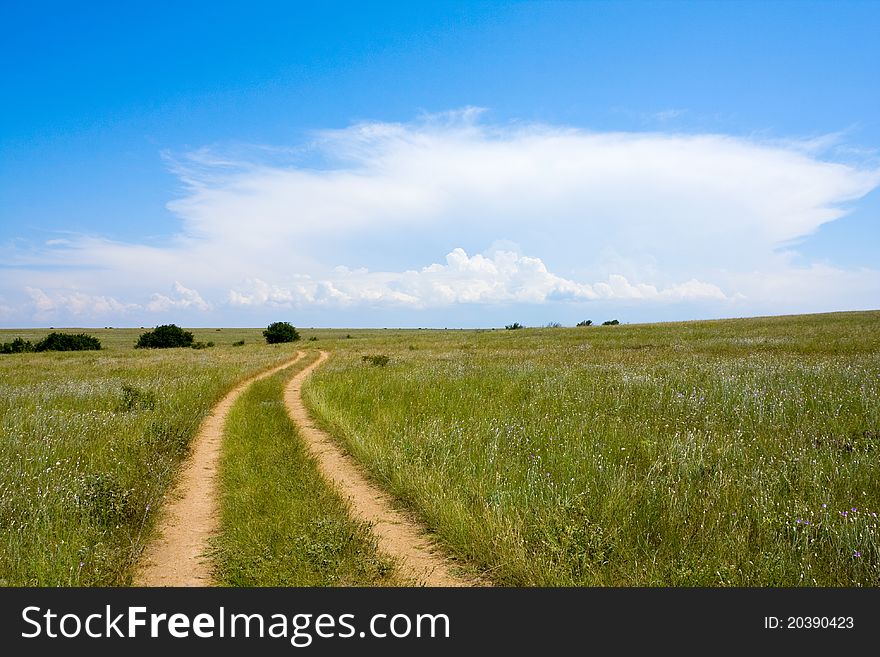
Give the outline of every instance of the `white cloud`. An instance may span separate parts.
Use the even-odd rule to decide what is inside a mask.
[[[162,247],[70,236],[26,252],[17,247],[4,249],[5,271],[0,293],[31,313],[121,312],[139,307],[154,312],[193,311],[225,318],[250,309],[280,307],[355,308],[362,304],[423,308],[490,303],[727,303],[736,299],[742,311],[803,298],[803,308],[837,304],[841,296],[828,281],[846,281],[851,307],[872,307],[880,296],[877,271],[812,263],[799,267],[779,258],[825,224],[845,216],[848,207],[880,184],[878,169],[821,159],[830,140],[766,141],[713,134],[601,133],[550,125],[481,123],[479,110],[470,109],[406,123],[366,123],[318,133],[307,147],[242,150],[232,154],[204,148],[172,161],[186,192],[168,206],[182,220],[179,234]],[[808,279],[814,295],[801,295]],[[445,262],[424,266],[448,252]]]
[[[192,308],[203,311],[209,310],[211,306],[199,294],[196,290],[187,288],[175,280],[174,289],[178,297],[173,299],[167,296],[157,293],[152,294],[150,302],[147,305],[147,309],[153,312],[163,312],[173,309],[185,309]]]
[[[48,293],[42,289],[26,286],[25,291],[30,298],[34,312],[34,317],[38,319],[50,319],[57,316],[71,315],[77,317],[97,317],[120,314],[124,314],[140,307],[136,304],[120,302],[113,297],[89,294],[78,291],[52,291]]]
[[[470,256],[460,247],[446,255],[446,264],[435,263],[418,270],[399,272],[370,272],[365,269],[351,270],[338,266],[329,280],[300,280],[288,287],[273,285],[259,279],[252,279],[243,286],[230,291],[228,298],[233,305],[252,306],[301,307],[307,305],[348,306],[360,303],[380,303],[418,308],[445,306],[454,304],[543,303],[550,301],[626,300],[673,301],[709,299],[724,301],[728,298],[717,286],[694,279],[662,289],[646,284],[632,284],[623,276],[611,275],[606,282],[591,284],[578,283],[551,273],[541,259],[501,250],[495,251],[491,257],[478,254]]]
[[[631,284],[624,276],[615,274],[609,276],[608,281],[597,283],[594,287],[600,296],[607,299],[630,299],[656,301],[716,300],[723,301],[729,299],[718,286],[694,279],[658,290],[656,286],[649,284]]]
[[[740,304],[765,314],[833,311],[859,309],[880,309],[880,271],[863,268],[848,270],[830,266],[824,263],[814,263],[807,266],[795,266],[790,264],[789,253],[778,256],[777,261],[758,271],[729,273],[726,277],[728,284],[739,290]]]
[[[739,261],[745,253],[762,255],[845,214],[841,204],[858,198],[880,184],[880,172],[818,160],[800,149],[717,135],[673,135],[654,133],[595,133],[545,126],[483,127],[468,120],[417,124],[361,124],[345,130],[324,132],[314,145],[316,156],[332,162],[323,168],[258,166],[246,161],[216,165],[204,151],[179,164],[191,191],[169,206],[184,219],[187,236],[198,237],[207,249],[232,241],[240,254],[293,252],[303,258],[309,250],[296,247],[306,240],[346,245],[377,237],[376,232],[441,228],[448,234],[478,235],[484,245],[501,236],[540,231],[566,241],[554,246],[571,262],[574,248],[588,251],[595,240],[632,251],[689,252],[697,264],[716,259]]]

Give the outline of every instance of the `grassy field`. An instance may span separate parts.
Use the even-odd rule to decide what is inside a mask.
[[[224,437],[220,476],[222,530],[214,544],[217,568],[216,581],[227,586],[386,586],[394,583],[392,563],[378,554],[368,526],[349,517],[347,503],[323,482],[314,460],[308,453],[282,402],[283,387],[293,375],[312,361],[312,357],[287,370],[252,385],[231,410]]]
[[[0,354],[0,585],[125,585],[151,531],[156,514],[203,415],[235,382],[308,346],[334,353],[305,386],[307,402],[323,424],[363,463],[373,478],[424,519],[451,551],[501,585],[755,585],[879,586],[880,573],[880,311],[672,324],[517,330],[304,330],[297,345],[267,346],[258,329],[195,329],[195,340],[217,344],[211,349],[133,350],[140,329],[82,329],[102,339],[102,352]],[[281,388],[290,371],[255,385],[233,410],[224,457],[224,533],[215,544],[223,584],[387,584],[393,576],[360,525],[347,522],[339,499],[322,488],[281,407]],[[0,341],[43,338],[50,330],[1,330]]]
[[[201,420],[213,404],[240,379],[291,356],[292,346],[266,346],[258,330],[194,330],[197,340],[217,342],[212,349],[133,350],[140,329],[84,330],[100,338],[105,349],[89,352],[48,352],[0,356],[0,585],[124,585],[130,583],[132,567],[150,534],[156,513]],[[0,341],[42,338],[49,330],[0,330]],[[245,346],[230,346],[244,338]]]
[[[379,331],[330,342],[335,355],[306,385],[308,405],[383,486],[416,511],[459,556],[475,563],[496,582],[509,585],[828,586],[878,586],[880,580],[880,311],[672,324],[505,331]],[[387,365],[363,357],[388,355]]]

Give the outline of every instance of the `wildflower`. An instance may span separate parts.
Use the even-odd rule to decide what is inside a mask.
[[[823,509],[826,508],[827,508],[827,504],[825,503],[824,503],[821,505]]]
[[[853,556],[857,558],[862,556],[861,552],[857,550],[855,550]]]

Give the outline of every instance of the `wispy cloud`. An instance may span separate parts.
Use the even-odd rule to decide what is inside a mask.
[[[797,267],[780,260],[780,253],[846,213],[847,206],[880,185],[877,168],[821,159],[820,143],[770,142],[714,134],[596,133],[563,126],[483,123],[479,110],[469,109],[404,123],[369,122],[317,133],[308,145],[199,150],[169,159],[186,192],[168,206],[181,220],[181,229],[168,246],[159,247],[72,236],[30,251],[7,250],[10,268],[0,291],[15,302],[23,319],[92,312],[200,313],[218,323],[233,314],[281,307],[354,307],[361,305],[417,308],[499,303],[736,303],[741,310],[787,300],[815,276],[856,278],[862,291],[851,303],[864,306],[879,295],[876,272]],[[488,248],[501,240],[526,246],[518,252]],[[775,286],[758,286],[762,273],[773,274]],[[834,302],[834,293],[819,285],[825,303]],[[63,277],[50,268],[64,266]]]
[[[654,119],[660,122],[666,122],[684,116],[688,111],[681,109],[668,109],[656,112],[652,115]]]

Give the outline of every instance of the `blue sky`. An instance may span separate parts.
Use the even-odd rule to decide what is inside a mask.
[[[304,326],[497,326],[514,321],[533,325],[615,317],[627,322],[880,308],[880,78],[880,4],[874,3],[280,3],[48,3],[4,3],[0,25],[0,326],[142,326],[172,321],[192,326],[258,326],[282,318]]]

